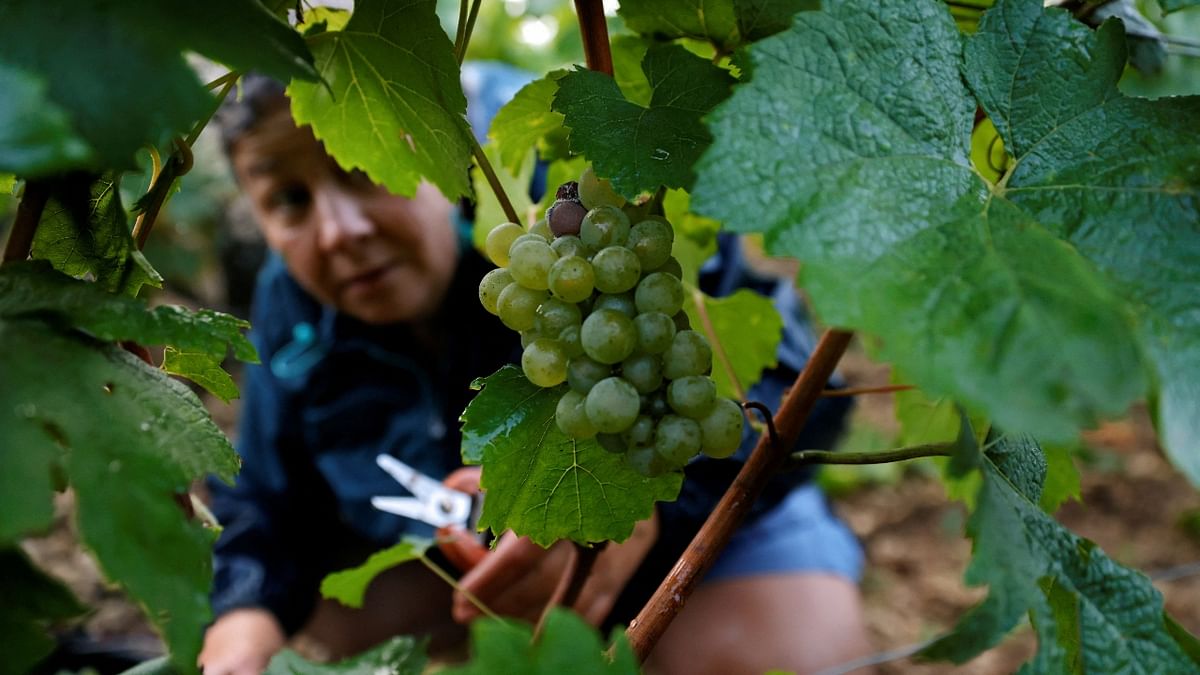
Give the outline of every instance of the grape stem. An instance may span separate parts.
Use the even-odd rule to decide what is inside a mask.
[[[497,198],[505,214],[509,221],[522,226],[526,225],[520,218],[485,153],[473,133],[467,132],[472,144],[472,152],[476,162],[480,169],[484,174],[494,194]]]
[[[587,68],[604,73],[611,77],[614,72],[605,16],[601,0],[575,0],[576,11],[580,26]]]
[[[850,342],[853,333],[828,329],[822,336],[806,365],[785,397],[766,434],[761,435],[753,452],[718,504],[658,589],[630,625],[626,634],[639,663],[645,660],[731,537],[769,481],[788,459],[788,449],[794,445],[803,426]],[[777,434],[769,433],[773,427]]]
[[[703,292],[689,284],[693,302],[705,333],[714,351],[715,355],[720,362],[736,393],[739,401],[746,401],[746,392],[739,380],[724,348],[716,333],[707,309]]]
[[[467,600],[489,618],[506,623],[508,621],[497,614],[483,603],[479,598],[459,584],[457,580],[429,558],[424,552],[417,553],[417,558],[423,565],[457,591],[461,592]]]
[[[481,4],[481,0],[474,0],[471,4],[470,9],[464,23],[462,11],[466,6],[465,0],[460,4],[460,11],[459,22],[460,32],[456,40],[455,51],[459,66],[463,63],[472,32],[476,21]]]
[[[804,465],[819,464],[861,465],[900,462],[919,458],[952,455],[955,445],[951,442],[915,445],[883,452],[865,452],[857,453],[814,450],[805,450],[792,453],[785,465],[784,470],[794,469]]]
[[[38,224],[49,197],[49,188],[46,183],[39,181],[26,181],[21,199],[3,253],[3,263],[26,260],[30,253]]]

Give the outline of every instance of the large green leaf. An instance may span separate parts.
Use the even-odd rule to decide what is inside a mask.
[[[577,70],[561,77],[553,108],[564,114],[571,150],[584,155],[592,162],[598,175],[607,177],[618,192],[628,198],[656,190],[660,185],[689,188],[693,181],[693,164],[711,141],[711,136],[699,119],[728,96],[733,81],[728,73],[677,45],[659,45],[648,49],[642,67],[653,91],[648,108],[627,100],[611,77],[595,71]]]
[[[1168,13],[1200,5],[1200,0],[1160,0],[1159,4],[1160,4],[1164,13]]]
[[[215,102],[184,59],[183,51],[195,51],[242,70],[257,68],[282,78],[315,76],[306,47],[296,33],[257,3],[232,0],[204,3],[174,0],[147,3],[136,0],[48,0],[14,0],[0,4],[0,44],[4,44],[4,60],[47,84],[46,100],[66,113],[75,132],[96,152],[71,163],[76,166],[133,167],[133,153],[144,144],[158,142],[165,134],[179,134],[210,111]],[[31,177],[63,169],[63,161],[21,175]]]
[[[1150,101],[1122,96],[1116,86],[1125,62],[1125,42],[1120,22],[1110,20],[1093,32],[1060,10],[1042,10],[1039,3],[1009,1],[987,13],[965,51],[968,81],[997,127],[1016,162],[997,192],[1024,208],[1101,268],[1138,316],[1139,333],[1159,381],[1157,419],[1164,444],[1175,463],[1200,485],[1200,393],[1200,134],[1194,121],[1200,118],[1200,96]]]
[[[711,376],[717,386],[718,395],[741,401],[744,397],[733,384],[729,372],[731,367],[743,394],[759,381],[764,370],[777,365],[777,350],[783,328],[783,321],[770,299],[743,288],[726,297],[713,298],[693,288],[684,307],[693,328],[708,335],[710,325],[718,344],[714,344],[714,362]],[[724,354],[724,359],[719,358],[718,350]],[[701,305],[705,311],[703,315],[699,312]]]
[[[999,439],[978,461],[983,480],[967,530],[974,541],[973,558],[965,576],[969,585],[989,585],[989,597],[969,612],[952,632],[929,647],[923,656],[963,663],[996,643],[1028,612],[1039,634],[1039,651],[1033,672],[1078,672],[1197,673],[1196,665],[1182,650],[1164,622],[1162,597],[1146,577],[1113,561],[1092,543],[1067,531],[1038,507],[1046,464],[1036,443],[1027,437]]]
[[[558,87],[558,80],[566,75],[566,71],[557,70],[522,87],[512,99],[497,112],[491,123],[488,134],[498,148],[502,165],[512,174],[518,173],[530,148],[536,148],[543,136],[563,126],[563,114],[551,110],[551,104]]]
[[[320,583],[320,592],[323,597],[336,600],[342,604],[354,608],[361,608],[367,588],[379,574],[398,565],[421,558],[431,545],[431,541],[413,538],[407,538],[399,543],[373,554],[361,565],[329,574]]]
[[[549,613],[540,636],[535,641],[531,627],[513,622],[490,619],[478,620],[471,625],[471,660],[468,664],[439,671],[443,675],[490,675],[500,673],[520,673],[524,675],[560,675],[565,672],[574,675],[636,675],[640,670],[623,631],[615,629],[610,640],[613,647],[611,656],[605,653],[607,648],[597,631],[578,616],[566,609],[556,608]]]
[[[207,594],[211,578],[211,535],[198,523],[187,519],[173,496],[186,491],[193,480],[210,473],[230,482],[238,467],[237,455],[189,388],[119,347],[95,342],[76,333],[64,333],[35,318],[0,318],[0,445],[6,458],[16,454],[43,455],[42,467],[60,461],[77,496],[80,538],[94,553],[108,577],[123,584],[162,631],[178,668],[193,671],[203,628],[211,617]],[[0,492],[0,512],[11,515],[31,506],[30,494]],[[45,475],[31,477],[44,485]]]
[[[420,675],[425,672],[427,641],[409,636],[399,636],[357,656],[334,663],[322,663],[310,661],[291,649],[285,649],[272,658],[265,675]]]
[[[729,52],[746,42],[762,38],[785,29],[797,11],[817,8],[820,3],[815,0],[676,0],[627,0],[621,3],[618,12],[631,30],[647,36],[671,38],[693,38],[711,42],[718,50]]]
[[[92,153],[88,144],[75,133],[65,111],[47,98],[47,84],[32,74],[0,62],[0,90],[5,92],[4,104],[0,106],[0,170],[25,176],[50,174],[88,163]]]
[[[594,439],[576,441],[561,433],[555,422],[555,407],[567,386],[543,389],[531,384],[517,367],[507,366],[476,383],[483,388],[462,414],[463,456],[465,463],[482,464],[481,488],[487,493],[479,525],[498,533],[508,529],[545,547],[562,538],[585,544],[609,540],[622,541],[630,535],[636,522],[652,515],[655,502],[674,500],[682,483],[682,474],[674,472],[655,478],[645,478],[626,465],[622,456],[603,450]]]
[[[21,675],[32,671],[34,665],[52,651],[55,642],[45,633],[50,622],[76,616],[86,611],[69,590],[34,567],[19,548],[0,548],[0,593],[4,598],[4,603],[0,605],[0,630],[4,636],[4,655],[0,662],[0,675]]]
[[[221,358],[205,352],[186,351],[170,346],[166,346],[161,367],[167,373],[192,380],[226,403],[239,396],[239,390],[231,375],[221,367]]]
[[[69,180],[60,183],[43,211],[32,247],[32,257],[49,261],[57,270],[74,277],[90,275],[107,291],[136,295],[144,283],[161,288],[162,278],[137,251],[131,235],[126,213],[121,203],[117,179],[111,174],[106,174],[89,183]]]
[[[0,269],[0,317],[45,316],[87,332],[100,339],[113,341],[128,340],[144,345],[170,345],[185,351],[205,354],[220,361],[231,346],[236,358],[253,364],[258,360],[254,346],[243,333],[250,324],[233,316],[206,309],[191,311],[179,306],[163,305],[151,309],[138,299],[108,294],[94,284],[70,278],[52,270],[44,262],[11,263]]]
[[[429,180],[451,199],[471,194],[467,174],[472,141],[465,117],[466,102],[459,80],[459,69],[453,54],[453,46],[438,22],[432,0],[366,0],[356,3],[352,17],[342,30],[323,32],[311,38],[310,43],[323,83],[293,82],[288,89],[296,122],[312,125],[315,135],[345,169],[362,168],[372,179],[398,194],[412,196],[422,178]]]
[[[932,396],[947,396],[989,416],[1001,427],[1025,430],[1064,441],[1102,416],[1117,414],[1146,390],[1146,377],[1130,311],[1088,260],[1054,233],[1055,222],[1028,213],[975,173],[968,157],[975,102],[962,79],[962,40],[944,4],[931,0],[879,5],[861,0],[846,0],[798,15],[791,30],[751,46],[753,79],[710,116],[715,142],[698,167],[693,207],[739,231],[764,231],[770,251],[802,259],[801,279],[824,321],[879,336],[880,352]],[[1055,59],[1071,60],[1077,56],[1064,44]],[[1052,191],[1063,204],[1074,198],[1066,191]]]

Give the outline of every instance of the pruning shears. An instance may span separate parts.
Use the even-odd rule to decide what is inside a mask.
[[[423,474],[405,463],[387,454],[381,454],[376,457],[376,463],[402,486],[412,493],[413,497],[393,496],[374,496],[370,503],[379,510],[426,523],[436,528],[436,540],[440,550],[462,573],[470,570],[488,554],[482,535],[474,533],[482,505],[482,495],[479,490],[478,471],[464,467],[452,473],[442,482]]]

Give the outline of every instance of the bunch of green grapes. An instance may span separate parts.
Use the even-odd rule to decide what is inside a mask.
[[[540,388],[569,384],[556,407],[556,423],[563,432],[576,440],[594,437],[608,451],[624,454],[627,462],[647,477],[679,469],[700,452],[716,458],[729,457],[740,445],[743,421],[741,408],[731,400],[718,397],[711,377],[712,351],[705,337],[688,326],[679,262],[671,255],[674,231],[663,216],[643,216],[637,207],[630,206],[588,167],[578,181],[562,185],[548,214],[528,231],[513,222],[493,228],[486,241],[486,253],[500,267],[483,276],[478,295],[484,307],[521,335],[523,374]]]

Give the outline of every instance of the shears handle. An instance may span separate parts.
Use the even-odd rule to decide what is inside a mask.
[[[488,554],[488,550],[477,534],[457,525],[451,525],[439,528],[436,533],[439,548],[449,561],[462,572],[467,572],[476,566]],[[480,506],[482,497],[479,484],[480,469],[476,467],[464,467],[453,472],[443,480],[443,484],[449,488],[474,495],[474,505],[473,512]],[[478,517],[473,513],[471,520],[472,526]]]

